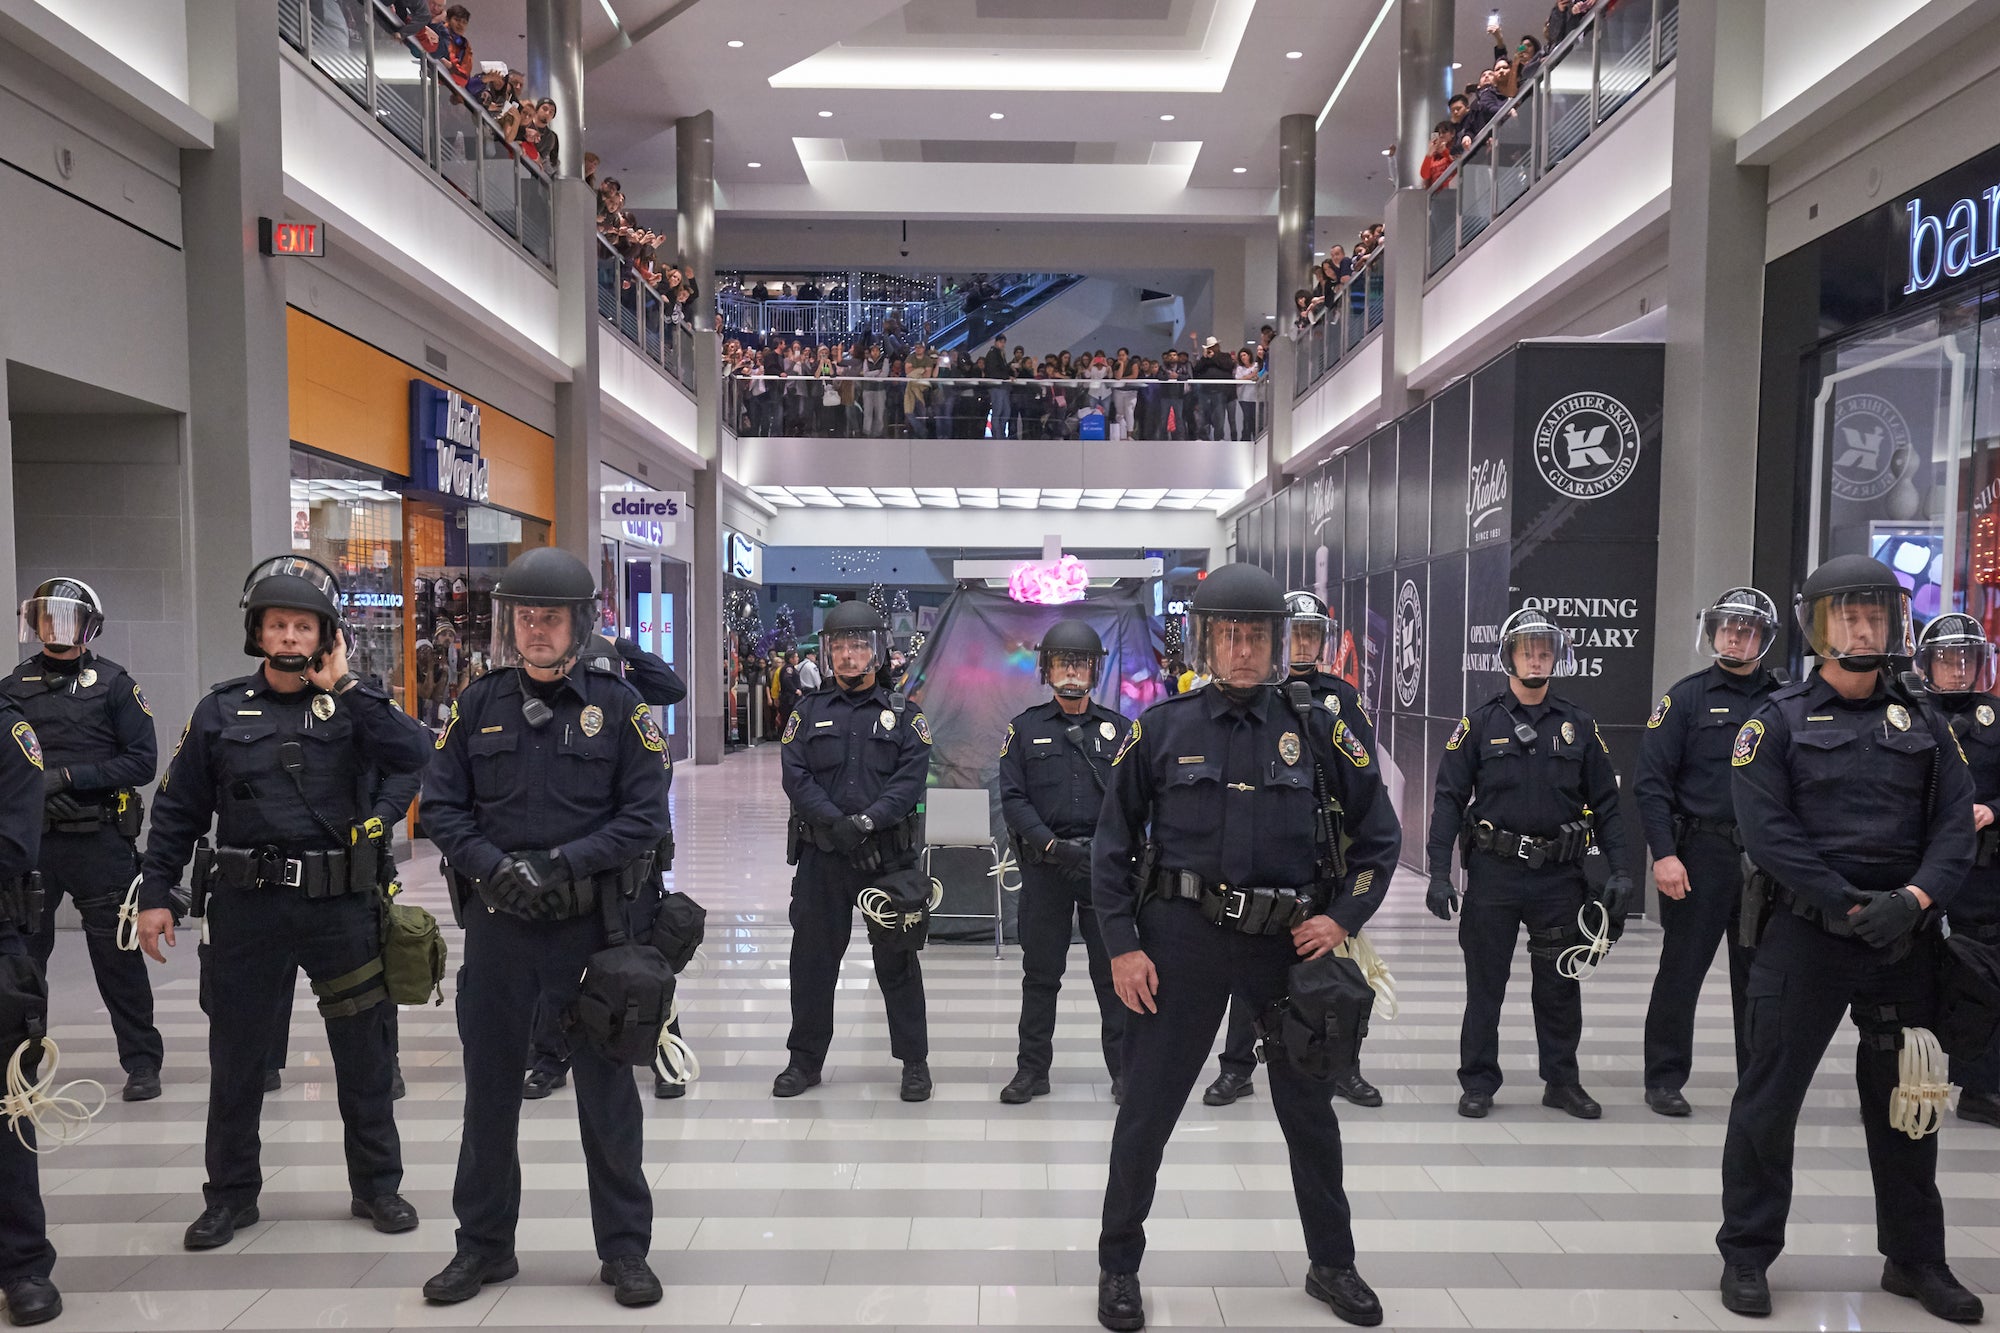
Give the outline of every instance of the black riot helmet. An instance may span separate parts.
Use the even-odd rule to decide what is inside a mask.
[[[592,573],[581,560],[560,548],[544,547],[525,551],[508,565],[491,591],[493,607],[490,656],[493,667],[526,666],[563,671],[588,650],[596,627],[597,591]]]
[[[1201,581],[1190,603],[1189,622],[1193,668],[1231,695],[1244,695],[1258,687],[1283,681],[1290,669],[1289,609],[1280,586],[1268,573],[1252,565],[1237,563],[1218,568]]]
[[[1334,626],[1325,601],[1311,591],[1293,590],[1285,594],[1291,637],[1290,666],[1295,673],[1308,674],[1322,662],[1333,632]]]
[[[1538,689],[1547,685],[1554,676],[1570,674],[1574,671],[1574,651],[1568,635],[1545,614],[1535,609],[1522,609],[1509,616],[1500,630],[1500,653],[1503,669],[1507,675],[1519,680],[1525,688]],[[1545,646],[1551,654],[1551,662],[1546,671],[1529,675],[1516,663],[1517,652]]]
[[[340,604],[341,594],[338,580],[330,568],[309,556],[289,555],[260,560],[246,576],[240,604],[244,612],[245,654],[254,657],[269,657],[272,666],[281,672],[302,673],[332,646],[341,628]],[[312,657],[295,654],[267,655],[260,646],[258,633],[262,612],[273,607],[314,613],[320,621],[320,642]]]
[[[1725,667],[1745,667],[1761,660],[1774,644],[1778,623],[1775,605],[1768,596],[1756,588],[1744,586],[1726,590],[1711,606],[1698,613],[1697,651],[1708,655]],[[1735,651],[1724,651],[1725,638]]]
[[[1854,672],[1861,673],[1883,669],[1891,656],[1912,657],[1914,652],[1909,593],[1886,564],[1865,555],[1844,555],[1823,563],[1808,576],[1795,599],[1795,615],[1814,655]]]
[[[1081,659],[1087,671],[1088,684],[1081,686],[1070,684],[1057,686],[1054,691],[1060,698],[1077,699],[1086,698],[1098,683],[1101,663],[1107,652],[1097,631],[1082,619],[1064,619],[1051,626],[1044,636],[1039,651],[1039,674],[1041,683],[1051,683],[1051,667],[1059,659]]]
[[[80,646],[95,638],[102,629],[104,619],[101,602],[92,588],[80,580],[64,577],[43,580],[21,604],[19,612],[19,636],[21,643],[37,639],[47,647],[62,649]]]
[[[858,690],[868,676],[883,669],[888,664],[891,648],[891,630],[885,618],[864,600],[849,600],[830,609],[822,621],[819,638],[828,666],[842,690]],[[857,644],[865,646],[868,655],[866,667],[849,674],[841,672],[841,648]]]
[[[1948,696],[1963,696],[1990,692],[1996,679],[1995,652],[1979,621],[1968,614],[1946,613],[1933,619],[1919,638],[1914,664],[1932,693]]]

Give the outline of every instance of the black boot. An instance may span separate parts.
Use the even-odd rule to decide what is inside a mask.
[[[158,1098],[162,1092],[158,1070],[153,1069],[142,1069],[129,1074],[121,1093],[122,1100],[128,1102],[146,1101]]]
[[[1902,1264],[1889,1259],[1885,1264],[1881,1280],[1882,1289],[1892,1294],[1916,1299],[1927,1312],[1939,1319],[1957,1323],[1977,1323],[1984,1317],[1981,1299],[1962,1286],[1944,1262]]]
[[[1750,1264],[1727,1264],[1719,1283],[1721,1302],[1725,1309],[1740,1316],[1753,1317],[1767,1317],[1772,1311],[1771,1296],[1764,1270]]]
[[[1570,1116],[1581,1119],[1594,1120],[1600,1118],[1602,1113],[1601,1106],[1578,1085],[1548,1084],[1541,1102],[1544,1106],[1562,1110]]]
[[[509,1280],[519,1274],[518,1260],[512,1255],[494,1259],[469,1251],[459,1251],[445,1268],[426,1282],[422,1290],[425,1300],[433,1304],[453,1304],[465,1301],[477,1294],[483,1285]]]
[[[1098,1290],[1098,1320],[1103,1327],[1116,1333],[1132,1333],[1146,1327],[1141,1287],[1137,1274],[1114,1274],[1101,1271]]]
[[[1348,1323],[1360,1326],[1376,1326],[1382,1322],[1384,1315],[1379,1299],[1353,1266],[1338,1267],[1311,1265],[1305,1283],[1305,1292],[1316,1299],[1327,1303],[1338,1317]]]
[[[1047,1074],[1021,1068],[1000,1093],[999,1100],[1002,1104],[1015,1105],[1025,1104],[1037,1096],[1048,1095],[1051,1089]]]
[[[1966,1090],[1961,1092],[1957,1110],[1958,1118],[2000,1127],[2000,1095]]]
[[[900,1099],[905,1102],[923,1102],[930,1099],[934,1087],[926,1060],[905,1061],[900,1088]]]
[[[237,1229],[257,1224],[259,1217],[258,1206],[253,1203],[239,1210],[232,1209],[226,1205],[209,1206],[184,1232],[184,1249],[192,1251],[201,1251],[219,1248],[232,1240]]]
[[[351,1200],[351,1215],[370,1220],[375,1230],[385,1234],[397,1234],[415,1229],[420,1222],[416,1211],[401,1195],[392,1193],[369,1200],[355,1198]]]
[[[656,1071],[654,1081],[654,1098],[662,1100],[678,1099],[685,1096],[688,1084],[684,1081],[673,1081],[660,1077]]]
[[[62,1303],[59,1291],[49,1279],[35,1277],[25,1277],[4,1284],[7,1320],[14,1326],[29,1326],[53,1320],[62,1313]]]
[[[1254,1086],[1251,1074],[1238,1074],[1225,1071],[1203,1092],[1203,1105],[1214,1107],[1230,1105],[1241,1098],[1254,1094]]]
[[[649,1306],[660,1302],[663,1294],[661,1283],[643,1256],[624,1255],[605,1261],[600,1268],[600,1282],[614,1287],[614,1298],[620,1306],[635,1307]]]
[[[1657,1114],[1669,1117],[1685,1117],[1691,1115],[1691,1106],[1678,1089],[1656,1088],[1646,1090],[1645,1100],[1648,1107]]]
[[[559,1069],[554,1071],[535,1069],[528,1073],[524,1081],[522,1096],[524,1100],[539,1100],[550,1096],[552,1092],[566,1085],[568,1071]]]
[[[1365,1079],[1355,1067],[1333,1079],[1333,1089],[1336,1094],[1353,1105],[1370,1108],[1380,1107],[1383,1103],[1383,1097],[1379,1090]]]
[[[1467,1091],[1462,1093],[1457,1104],[1457,1112],[1460,1116],[1468,1118],[1484,1118],[1490,1113],[1494,1100],[1490,1093]]]
[[[787,1066],[774,1080],[772,1092],[775,1098],[794,1098],[822,1081],[818,1071],[809,1071],[794,1064]]]

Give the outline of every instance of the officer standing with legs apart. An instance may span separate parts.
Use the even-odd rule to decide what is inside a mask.
[[[10,698],[0,697],[0,827],[0,1068],[13,1054],[17,1036],[11,1017],[39,1010],[45,1022],[46,977],[40,964],[32,958],[29,941],[45,908],[32,879],[42,836],[45,765],[35,730]],[[18,1327],[50,1322],[62,1313],[61,1296],[50,1278],[57,1257],[47,1234],[33,1124],[21,1122],[22,1139],[0,1118],[0,1296],[4,1296],[7,1322]]]
[[[163,1043],[153,1020],[153,999],[143,957],[118,948],[119,910],[138,867],[135,845],[142,818],[138,788],[152,781],[157,771],[157,746],[152,717],[135,681],[119,666],[86,647],[104,627],[102,604],[87,583],[56,577],[40,584],[20,607],[20,640],[39,639],[42,652],[19,665],[0,685],[32,724],[44,750],[44,808],[40,866],[47,901],[30,951],[45,971],[55,943],[55,910],[66,893],[77,906],[96,983],[110,1018],[126,1079],[123,1100],[142,1101],[159,1097]]]
[[[2000,810],[2000,698],[1992,694],[1996,677],[1995,651],[1978,620],[1961,613],[1948,613],[1931,620],[1920,639],[1915,663],[1966,756],[1974,789],[1975,857],[1965,885],[1953,897],[1948,921],[1953,934],[1962,933],[1987,944],[2000,944],[2000,825],[1994,821]],[[2000,1127],[2000,1042],[1978,1059],[1950,1061],[1950,1081],[1962,1088],[1957,1107],[1958,1118]]]
[[[1886,565],[1864,555],[1830,559],[1807,578],[1795,602],[1796,616],[1819,666],[1806,680],[1778,689],[1738,733],[1732,751],[1735,810],[1751,860],[1777,884],[1746,987],[1746,1064],[1732,1103],[1722,1163],[1721,1303],[1736,1315],[1767,1316],[1772,1308],[1766,1271],[1784,1247],[1798,1117],[1819,1062],[1850,1010],[1862,1037],[1854,1067],[1876,1200],[1878,1246],[1886,1259],[1880,1285],[1948,1321],[1977,1322],[1983,1303],[1958,1283],[1946,1263],[1935,1135],[1912,1139],[1889,1122],[1904,1028],[1929,1028],[1937,1017],[1937,936],[1931,919],[1963,884],[1974,860],[1973,782],[1943,715],[1894,677],[1893,657],[1913,655],[1909,595]]]
[[[1602,1107],[1581,1088],[1577,1054],[1583,1022],[1579,982],[1557,965],[1565,950],[1582,945],[1579,914],[1591,898],[1602,904],[1607,927],[1622,922],[1634,887],[1626,863],[1616,775],[1592,714],[1550,691],[1551,678],[1574,669],[1574,656],[1567,634],[1539,611],[1525,609],[1510,615],[1500,630],[1500,654],[1509,687],[1463,718],[1448,740],[1438,771],[1427,855],[1431,881],[1425,904],[1440,919],[1449,920],[1460,899],[1450,880],[1451,852],[1463,833],[1467,883],[1458,937],[1466,961],[1467,1001],[1462,1023],[1459,1115],[1485,1117],[1503,1080],[1499,1059],[1499,1020],[1520,931],[1527,929],[1543,1105],[1583,1119],[1599,1119]],[[1592,888],[1584,869],[1586,852],[1596,842],[1612,868],[1602,888]]]
[[[1778,624],[1774,603],[1755,587],[1726,590],[1698,619],[1697,650],[1712,657],[1713,665],[1677,681],[1655,706],[1642,739],[1634,791],[1661,895],[1662,951],[1646,1017],[1644,1089],[1647,1106],[1661,1116],[1688,1116],[1691,1109],[1682,1092],[1692,1069],[1696,1004],[1718,946],[1726,938],[1738,1075],[1746,1063],[1742,1026],[1744,989],[1752,952],[1737,932],[1744,886],[1742,840],[1735,819],[1728,756],[1738,729],[1785,679],[1759,664],[1776,639]]]
[[[1129,1010],[1124,1050],[1127,1095],[1115,1124],[1100,1240],[1099,1322],[1111,1330],[1137,1330],[1145,1321],[1138,1274],[1162,1156],[1232,998],[1261,1015],[1287,995],[1293,965],[1328,954],[1363,925],[1382,902],[1397,860],[1401,833],[1373,758],[1343,720],[1304,697],[1296,702],[1277,689],[1290,664],[1286,603],[1277,582],[1251,565],[1231,564],[1208,574],[1192,599],[1191,636],[1196,669],[1213,677],[1210,686],[1154,704],[1117,757],[1093,852],[1093,893],[1119,997]],[[1268,1068],[1273,1104],[1285,1138],[1310,1266],[1304,1289],[1348,1323],[1380,1324],[1383,1307],[1356,1269],[1350,1210],[1342,1183],[1342,1146],[1329,1085],[1275,1056]]]
[[[208,1049],[211,1068],[203,1213],[188,1228],[183,1243],[190,1250],[217,1249],[258,1219],[263,1081],[280,1003],[303,966],[318,993],[333,1062],[354,1215],[389,1233],[414,1229],[418,1215],[400,1195],[402,1158],[391,1106],[393,1009],[379,975],[354,977],[381,958],[382,921],[376,844],[360,832],[378,775],[420,768],[428,752],[426,730],[349,671],[336,578],[315,560],[286,556],[260,562],[245,581],[245,653],[266,659],[260,672],[216,686],[198,702],[158,791],[139,887],[138,939],[146,954],[163,963],[160,944],[173,945],[179,914],[173,892],[192,857],[191,893],[212,937],[206,971],[212,1004]],[[196,848],[213,821],[218,846]]]
[[[1376,752],[1376,734],[1355,687],[1322,667],[1325,652],[1335,638],[1335,626],[1325,602],[1311,591],[1298,590],[1286,593],[1291,639],[1289,680],[1307,683],[1315,700],[1346,725],[1372,757]],[[1203,1103],[1209,1106],[1226,1106],[1254,1092],[1255,1048],[1254,1015],[1242,1003],[1231,1002],[1218,1078],[1203,1092]],[[1383,1095],[1361,1075],[1358,1065],[1335,1075],[1334,1092],[1354,1106],[1381,1107]]]
[[[588,567],[566,551],[541,547],[510,563],[493,590],[493,669],[461,693],[425,779],[422,810],[426,829],[450,863],[448,885],[465,929],[465,959],[457,990],[466,1079],[465,1120],[455,1186],[456,1256],[423,1287],[426,1300],[443,1305],[471,1299],[483,1285],[515,1277],[521,1179],[518,1139],[523,1070],[538,1003],[563,1013],[575,1002],[586,962],[610,941],[606,918],[623,912],[624,931],[647,940],[657,900],[652,857],[667,829],[665,740],[638,692],[626,680],[583,664],[595,618],[597,590]],[[626,1307],[656,1304],[663,1290],[647,1262],[654,1208],[643,1168],[643,1110],[629,1069],[579,1041],[572,1054],[600,1279]]]
[[[1016,1074],[999,1095],[1000,1102],[1016,1106],[1048,1093],[1058,998],[1069,951],[1073,920],[1083,936],[1090,978],[1099,1003],[1101,1043],[1115,1101],[1122,1098],[1120,1050],[1124,1011],[1112,987],[1109,962],[1090,896],[1091,838],[1096,829],[1111,761],[1133,728],[1131,720],[1091,699],[1106,652],[1098,632],[1081,619],[1065,619],[1048,628],[1040,647],[1040,678],[1054,690],[1052,698],[1021,712],[1009,724],[1000,755],[999,784],[1002,813],[1013,838],[1020,866],[1019,933],[1024,971]]]
[[[787,719],[781,739],[783,787],[793,806],[790,859],[796,866],[789,915],[794,934],[790,958],[791,1023],[788,1066],[774,1079],[773,1096],[793,1097],[816,1085],[832,1038],[835,992],[858,898],[882,873],[914,865],[920,845],[917,809],[925,790],[931,745],[927,720],[879,679],[890,658],[890,626],[868,603],[849,600],[829,610],[819,636],[830,666],[833,686],[803,697]],[[920,1103],[931,1096],[925,999],[917,953],[875,944],[872,959],[888,1017],[892,1055],[903,1064],[900,1099]]]

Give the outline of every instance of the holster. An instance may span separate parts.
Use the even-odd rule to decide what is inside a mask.
[[[1773,878],[1752,864],[1743,881],[1737,927],[1737,941],[1742,947],[1753,949],[1758,946],[1769,921],[1776,887]]]
[[[19,879],[0,885],[0,916],[10,921],[25,935],[33,935],[39,931],[45,905],[45,896],[39,871],[30,871]],[[4,1063],[5,1052],[0,1050],[0,1063]]]

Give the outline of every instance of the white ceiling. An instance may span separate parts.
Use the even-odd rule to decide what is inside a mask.
[[[809,486],[756,485],[749,489],[768,503],[781,508],[1010,509],[1070,510],[1080,509],[1177,510],[1205,509],[1220,514],[1240,503],[1243,492],[1235,489],[1101,488],[1037,488]]]

